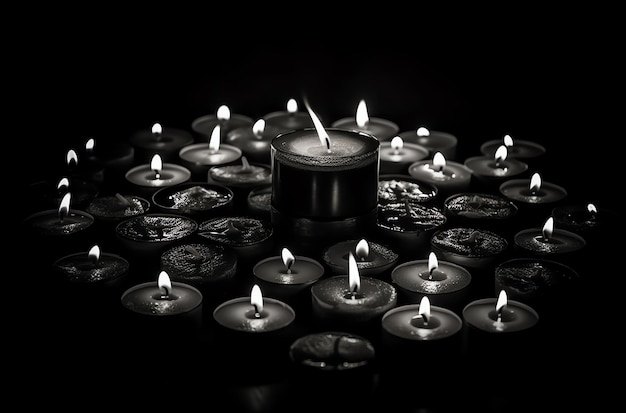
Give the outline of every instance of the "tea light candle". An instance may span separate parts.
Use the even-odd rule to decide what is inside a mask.
[[[60,179],[39,181],[33,183],[29,185],[26,191],[27,202],[24,204],[28,212],[35,212],[40,210],[42,206],[56,209],[67,192],[72,192],[72,205],[77,209],[84,210],[92,200],[96,198],[100,193],[99,187],[93,183],[80,178],[61,177]]]
[[[380,149],[380,174],[406,174],[410,165],[415,162],[426,158],[429,154],[428,149],[415,143],[408,142],[404,142],[401,137],[395,136],[389,141],[385,142],[381,142]]]
[[[455,135],[446,132],[430,130],[425,127],[421,126],[413,130],[409,130],[399,133],[399,136],[406,142],[414,143],[426,148],[429,150],[429,157],[433,157],[438,152],[442,153],[446,159],[455,159],[458,143],[458,139]]]
[[[296,130],[309,128],[313,128],[314,124],[308,112],[303,111],[299,111],[298,104],[295,99],[292,98],[287,101],[286,110],[282,111],[271,112],[263,116],[266,123],[266,127],[270,127],[274,129],[278,129],[280,133]]]
[[[467,191],[470,186],[472,175],[472,171],[466,166],[460,163],[447,161],[442,152],[438,152],[433,155],[432,160],[423,160],[412,163],[408,169],[409,175],[424,182],[431,183],[437,187],[441,197],[460,192]]]
[[[407,200],[412,203],[427,204],[434,203],[438,197],[438,191],[435,185],[421,181],[412,177],[408,174],[380,174],[378,185],[378,201],[379,205],[383,204],[403,202]]]
[[[317,281],[311,288],[312,308],[314,320],[327,327],[333,326],[339,328],[348,330],[355,329],[360,330],[371,326],[372,322],[379,323],[382,315],[397,304],[397,293],[394,286],[378,278],[360,277],[356,259],[351,252],[349,253],[348,275],[337,275]]]
[[[96,288],[103,289],[112,289],[119,285],[124,278],[128,274],[129,266],[128,260],[116,254],[106,253],[102,253],[99,245],[94,245],[86,252],[74,253],[58,259],[53,263],[53,267],[58,274],[64,279],[66,285],[78,286],[83,293]]]
[[[150,130],[140,130],[131,135],[129,141],[134,149],[134,159],[135,163],[149,163],[155,154],[159,154],[164,162],[174,162],[178,161],[178,152],[183,147],[192,144],[194,141],[192,134],[186,130],[169,127],[164,127],[159,123],[154,123]]]
[[[529,161],[537,159],[544,156],[546,148],[538,143],[527,140],[514,140],[508,133],[500,140],[490,140],[483,143],[480,148],[481,153],[485,156],[493,158],[501,145],[504,145],[507,149],[508,157]]]
[[[502,183],[504,180],[513,178],[522,175],[528,168],[528,164],[518,159],[513,158],[509,159],[506,145],[501,145],[495,153],[494,157],[480,156],[475,156],[467,158],[463,164],[472,171],[472,174],[476,181],[488,188],[493,185]]]
[[[215,114],[210,114],[199,117],[192,121],[191,128],[198,138],[197,140],[202,142],[206,141],[214,134],[216,126],[219,126],[219,133],[220,141],[224,140],[227,133],[235,129],[239,128],[252,126],[254,122],[252,118],[242,114],[232,113],[228,105],[220,105]]]
[[[253,162],[257,162],[266,164],[270,164],[271,160],[271,152],[270,147],[272,139],[279,134],[283,130],[267,124],[266,119],[259,119],[250,127],[244,127],[233,129],[226,134],[224,141],[226,144],[234,146],[241,149],[243,155]]]
[[[314,113],[310,111],[316,125],[316,129],[306,129],[284,133],[276,137],[272,142],[272,223],[279,229],[300,239],[335,237],[352,238],[357,233],[374,227],[377,209],[377,189],[380,142],[373,136],[360,132],[335,129],[325,130]]]
[[[354,118],[347,117],[336,120],[331,125],[332,128],[342,129],[347,130],[360,131],[373,136],[380,141],[388,141],[398,134],[399,130],[399,126],[394,122],[386,119],[374,117],[369,117],[367,106],[365,100],[361,99],[357,107],[356,114]]]
[[[548,217],[545,222],[542,228],[529,228],[518,232],[514,237],[515,246],[518,251],[522,251],[530,255],[548,257],[559,258],[566,261],[572,261],[578,258],[583,259],[578,253],[586,246],[586,240],[579,235],[570,231],[554,228],[554,217]]]
[[[506,238],[496,233],[486,230],[467,227],[450,227],[435,232],[431,238],[430,244],[433,251],[439,257],[467,268],[482,270],[486,269],[493,263],[507,252],[508,248],[508,242]]]
[[[415,303],[420,301],[423,296],[428,295],[431,303],[442,307],[460,310],[464,304],[469,292],[469,286],[472,279],[470,272],[462,266],[446,261],[439,261],[435,253],[431,251],[427,259],[409,261],[396,266],[391,273],[392,284],[397,288],[402,298],[408,303]]]
[[[160,188],[174,185],[188,181],[191,177],[191,172],[185,167],[172,163],[163,163],[161,156],[159,154],[155,154],[149,164],[139,165],[130,169],[126,174],[126,179],[131,188],[147,196],[151,196],[156,190]]]
[[[613,245],[612,239],[602,236],[614,223],[618,222],[619,218],[617,212],[592,202],[584,203],[580,203],[558,206],[552,209],[551,215],[554,220],[554,224],[558,227],[578,234],[585,238],[589,246],[596,247]]]
[[[206,180],[206,174],[211,167],[222,165],[226,165],[237,162],[242,156],[242,150],[235,146],[221,143],[220,131],[220,127],[218,124],[214,130],[208,143],[199,143],[188,145],[180,149],[179,154],[179,158],[183,165],[187,167],[192,173],[195,179],[202,181]]]
[[[561,186],[548,182],[543,181],[539,173],[534,173],[530,179],[514,179],[508,180],[502,183],[499,188],[500,193],[518,204],[523,206],[542,205],[549,205],[553,207],[555,203],[564,199],[567,195],[567,191]]]
[[[233,203],[234,199],[234,195],[232,190],[226,186],[215,184],[199,182],[186,182],[179,184],[162,188],[156,191],[152,197],[152,202],[161,212],[186,215],[197,220],[202,220],[221,215],[230,213],[234,208]]]
[[[356,262],[360,275],[367,276],[379,277],[396,264],[400,256],[390,248],[384,245],[364,239],[358,240],[348,240],[339,242],[331,245],[325,248],[322,254],[322,259],[327,266],[336,274],[346,274],[348,270],[349,260],[350,253],[356,258]]]

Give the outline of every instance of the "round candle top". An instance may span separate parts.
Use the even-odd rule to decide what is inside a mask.
[[[499,195],[484,193],[476,193],[467,192],[450,195],[444,202],[444,213],[448,216],[452,216],[480,220],[501,220],[508,219],[516,215],[518,211],[517,206],[509,199]]]
[[[261,297],[258,301],[261,305],[257,303],[253,304],[254,298],[254,293],[251,297],[242,297],[229,300],[219,305],[213,312],[214,319],[222,326],[241,332],[260,333],[273,331],[287,327],[295,320],[295,311],[287,304],[279,300]]]
[[[26,218],[24,222],[29,230],[45,236],[49,235],[54,236],[59,235],[64,236],[79,233],[90,228],[94,221],[94,217],[90,214],[83,211],[71,209],[65,213],[54,210],[46,210],[35,213]]]
[[[382,328],[388,333],[406,340],[421,341],[428,341],[445,339],[457,334],[462,328],[462,319],[452,311],[443,307],[424,305],[424,298],[421,304],[410,304],[397,307],[392,309],[385,313],[382,319]]]
[[[346,314],[362,315],[365,314],[381,314],[396,305],[397,299],[397,293],[394,287],[390,284],[380,279],[368,277],[360,277],[360,287],[358,292],[354,292],[350,285],[349,275],[337,275],[317,281],[311,288],[311,293],[314,298],[316,303],[320,305],[325,309]]]
[[[193,243],[179,244],[168,249],[161,254],[161,268],[169,274],[172,280],[188,283],[197,287],[203,285],[235,277],[237,264],[237,254],[232,250],[220,245]]]
[[[434,264],[432,259],[420,260],[409,261],[399,265],[392,271],[391,276],[393,283],[409,291],[426,294],[442,294],[455,292],[463,289],[467,287],[471,280],[471,275],[464,267],[447,261],[439,261]]]
[[[310,115],[308,112],[298,111],[293,112],[289,111],[276,111],[266,114],[263,118],[266,122],[266,127],[270,127],[274,129],[278,129],[280,132],[284,132],[308,128],[313,128],[314,124]]]
[[[231,113],[227,107],[221,106],[218,110],[216,114],[211,114],[199,117],[193,120],[191,127],[194,132],[206,137],[211,136],[216,126],[220,126],[221,133],[225,134],[237,128],[247,127],[252,126],[254,122],[252,118],[245,115],[235,113]]]
[[[160,189],[154,193],[152,197],[153,203],[161,208],[180,213],[191,214],[203,211],[208,211],[225,206],[231,202],[234,196],[232,192],[229,188],[223,186],[197,182],[188,182]]]
[[[199,225],[198,232],[199,235],[209,240],[223,245],[235,247],[243,247],[260,243],[270,238],[273,234],[273,229],[271,225],[268,221],[256,218],[241,216],[231,216],[227,217],[218,217],[204,221]]]
[[[560,206],[553,208],[551,216],[554,218],[554,222],[558,227],[575,232],[579,234],[584,235],[601,230],[603,227],[607,228],[617,222],[619,218],[616,212],[614,211],[599,207],[591,202],[586,204],[576,204]]]
[[[432,183],[440,189],[462,186],[468,186],[471,180],[472,172],[468,167],[460,163],[443,160],[440,151],[434,155],[433,160],[423,160],[412,163],[409,167],[408,171],[409,175],[417,179],[427,182]]]
[[[513,140],[510,135],[505,135],[502,140],[490,140],[483,143],[480,148],[482,154],[489,157],[493,157],[500,146],[505,145],[507,149],[508,156],[512,158],[525,159],[537,158],[545,154],[546,148],[538,143],[526,140]]]
[[[505,290],[510,298],[522,300],[530,299],[547,295],[560,290],[574,282],[579,278],[577,273],[571,268],[561,263],[550,260],[531,258],[516,258],[504,262],[498,265],[495,270],[495,281],[497,288]]]
[[[272,186],[271,184],[269,185],[263,185],[252,189],[248,195],[247,199],[247,203],[250,210],[270,214],[271,210]]]
[[[227,164],[234,162],[241,158],[242,154],[241,149],[235,146],[226,144],[221,144],[216,148],[206,143],[195,143],[197,144],[188,145],[180,149],[179,154],[180,159],[196,166],[211,166]]]
[[[498,300],[495,298],[486,298],[473,301],[466,305],[462,312],[463,320],[473,327],[486,332],[501,333],[506,333],[522,331],[531,328],[536,325],[539,319],[537,312],[527,305],[517,301],[507,300],[505,305],[497,311]]]
[[[146,187],[156,188],[174,185],[188,181],[192,175],[188,168],[172,163],[163,163],[159,155],[155,155],[150,164],[143,165],[139,165],[130,169],[125,175],[127,180],[131,183],[139,186]]]
[[[302,168],[319,169],[350,169],[361,166],[370,162],[375,163],[379,162],[379,141],[371,135],[365,133],[331,128],[326,130],[329,136],[330,144],[322,143],[316,129],[309,128],[278,135],[272,142],[272,146],[275,159],[283,163]]]
[[[88,252],[84,252],[72,254],[61,258],[54,262],[53,267],[70,282],[91,285],[106,283],[124,276],[129,271],[129,262],[125,259],[118,255],[107,253],[101,253],[99,247],[95,246]]]
[[[115,221],[147,213],[150,207],[150,202],[142,197],[131,195],[124,195],[117,193],[113,195],[100,196],[92,200],[87,207],[86,211],[91,214],[97,219]]]
[[[527,204],[539,204],[554,203],[564,199],[567,195],[567,191],[561,186],[547,182],[542,182],[541,178],[538,174],[534,174],[530,179],[514,179],[508,180],[502,183],[499,188],[500,193],[509,199]]]
[[[163,127],[157,123],[149,129],[143,129],[136,132],[131,136],[129,142],[135,147],[150,150],[156,153],[166,150],[178,149],[186,145],[193,143],[194,139],[190,132],[180,129],[168,127]]]
[[[404,202],[387,203],[380,205],[378,209],[377,224],[379,228],[395,232],[414,233],[419,233],[432,230],[440,227],[446,223],[447,219],[445,215],[441,209],[437,207],[430,207],[417,203],[409,202],[405,200]]]
[[[397,124],[389,120],[375,117],[369,117],[367,107],[365,102],[362,98],[357,107],[356,115],[353,119],[349,117],[336,120],[331,125],[332,127],[337,128],[361,131],[372,135],[381,141],[389,140],[398,134],[399,128]]]
[[[493,232],[485,230],[465,227],[454,227],[440,230],[434,233],[431,239],[431,246],[439,252],[443,254],[452,260],[450,256],[457,256],[469,258],[480,258],[493,257],[504,253],[508,247],[508,242],[505,238]]]
[[[514,241],[516,246],[524,250],[529,251],[535,254],[546,255],[568,253],[580,251],[586,246],[585,240],[579,235],[570,231],[559,229],[554,229],[552,226],[553,219],[549,219],[546,223],[543,228],[531,228],[520,231],[515,234]]]
[[[242,163],[238,164],[219,166],[215,166],[209,169],[208,174],[209,179],[227,186],[244,187],[252,187],[271,183],[271,168],[269,165],[257,164],[252,164],[248,163],[246,158],[242,156]]]
[[[363,337],[345,332],[339,332],[329,331],[327,332],[312,333],[299,338],[292,343],[289,350],[290,359],[294,362],[304,366],[315,368],[324,371],[338,371],[349,370],[369,365],[375,361],[375,349],[371,342]]]
[[[197,223],[193,220],[184,216],[173,214],[158,214],[145,214],[127,219],[119,223],[116,227],[116,232],[119,236],[130,240],[151,243],[178,240],[186,237],[195,233],[198,227]]]
[[[351,252],[356,257],[356,265],[361,275],[373,275],[378,274],[393,266],[399,260],[399,255],[388,247],[374,242],[363,239],[358,239],[338,242],[325,248],[322,254],[322,258],[325,263],[337,273],[346,274],[349,268],[349,256]]]
[[[380,147],[380,156],[381,162],[404,163],[410,163],[424,159],[429,155],[428,149],[415,143],[407,142],[403,142],[400,137],[396,136],[390,142],[381,142]]]
[[[457,137],[449,133],[441,131],[431,131],[424,127],[420,127],[413,130],[404,131],[398,134],[405,142],[411,142],[422,146],[429,150],[429,155],[432,156],[439,151],[448,158],[453,159],[456,154],[456,149],[458,142]]]
[[[518,176],[525,172],[528,168],[528,164],[520,160],[514,158],[510,159],[506,159],[499,161],[491,157],[483,156],[474,156],[466,159],[464,165],[470,169],[475,176],[487,178],[502,179]]]
[[[140,314],[154,316],[173,316],[188,313],[199,307],[202,303],[203,298],[201,292],[194,287],[188,284],[169,281],[164,287],[160,279],[159,281],[142,283],[127,289],[124,293],[121,298],[122,305],[126,308]]]
[[[262,162],[269,162],[271,153],[270,147],[272,139],[284,130],[275,126],[269,125],[262,119],[258,119],[251,127],[242,127],[234,129],[228,132],[224,140],[225,143],[240,148],[244,155]]]
[[[253,272],[254,276],[260,279],[274,284],[289,285],[307,284],[312,283],[321,278],[324,273],[324,268],[320,263],[313,259],[308,257],[293,255],[288,250],[284,249],[281,256],[269,257],[258,262],[253,268]]]
[[[380,175],[378,185],[378,204],[403,202],[407,199],[413,203],[424,203],[436,199],[438,192],[437,187],[429,183],[422,182],[408,175]]]

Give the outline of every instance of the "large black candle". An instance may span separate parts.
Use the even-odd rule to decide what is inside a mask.
[[[272,142],[272,221],[279,228],[283,226],[296,229],[302,236],[311,235],[312,229],[328,236],[328,231],[341,231],[343,236],[360,234],[359,230],[366,229],[368,221],[375,227],[377,204],[379,153],[380,142],[373,136],[364,132],[352,131],[331,128],[320,133],[311,127],[278,135]]]

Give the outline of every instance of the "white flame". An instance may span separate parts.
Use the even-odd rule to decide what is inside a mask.
[[[496,151],[494,156],[495,158],[496,163],[502,162],[503,161],[507,158],[508,152],[507,147],[504,145],[500,145]]]
[[[305,100],[305,105],[308,111],[313,122],[319,138],[321,143],[327,147],[328,152],[330,152],[330,148],[331,144],[329,135],[324,128],[320,120],[311,108],[309,104]]]
[[[89,250],[88,255],[89,258],[93,258],[95,261],[99,260],[101,253],[100,247],[97,245],[95,245]]]
[[[587,208],[588,212],[592,213],[596,213],[597,211],[597,209],[595,205],[591,203],[590,202],[587,206]]]
[[[429,272],[431,272],[431,273],[436,269],[438,268],[438,260],[436,255],[434,252],[430,252],[429,255],[428,260],[428,264]]]
[[[428,298],[428,296],[424,295],[421,300],[420,303],[418,312],[425,322],[426,322],[430,319],[431,309],[430,302]]]
[[[251,298],[250,302],[252,306],[254,306],[257,312],[260,313],[263,311],[264,304],[263,299],[262,293],[260,287],[256,284],[254,284],[251,291]]]
[[[229,107],[225,105],[222,105],[218,108],[216,117],[221,121],[227,121],[231,118],[231,113]]]
[[[151,129],[151,132],[154,134],[161,134],[162,132],[162,127],[160,123],[154,123]]]
[[[534,191],[539,191],[541,188],[542,182],[541,177],[538,173],[534,173],[531,177],[529,190]]]
[[[507,295],[505,290],[501,290],[498,297],[496,305],[496,311],[499,312],[507,305]]]
[[[151,162],[151,170],[155,171],[156,174],[160,173],[163,167],[162,157],[158,154],[156,154],[152,157]]]
[[[67,152],[66,157],[66,161],[67,165],[71,165],[72,161],[75,164],[79,163],[78,162],[78,156],[75,150],[73,149],[71,149]]]
[[[215,152],[219,150],[221,138],[221,127],[219,124],[214,127],[209,142],[209,147],[210,151],[215,151]]]
[[[356,122],[358,127],[362,128],[366,127],[369,122],[369,117],[365,100],[361,99],[357,107],[356,116]]]
[[[287,105],[286,105],[288,113],[296,113],[298,110],[298,105],[296,100],[292,98],[291,98],[287,101]]]
[[[63,197],[60,203],[59,209],[58,212],[60,218],[62,219],[66,216],[68,215],[70,209],[71,197],[71,193],[67,191]]]
[[[295,261],[295,257],[294,256],[290,251],[290,250],[286,248],[282,248],[281,255],[283,263],[288,271],[290,270],[292,266]]]
[[[167,272],[162,270],[159,274],[157,284],[163,296],[167,296],[170,294],[172,287],[170,278]]]
[[[554,227],[554,221],[553,217],[549,217],[545,222],[542,229],[542,234],[545,239],[549,239],[552,236]]]
[[[261,138],[265,129],[266,123],[267,122],[263,119],[258,119],[253,125],[252,129],[254,134],[256,138]]]
[[[503,137],[503,142],[505,146],[510,147],[514,146],[513,145],[513,140],[511,136],[507,134]]]
[[[358,267],[354,256],[350,251],[349,258],[349,266],[348,270],[349,282],[349,287],[351,292],[359,292],[360,288],[360,279]]]
[[[69,188],[70,183],[68,178],[64,177],[65,178],[60,179],[57,185],[57,190],[59,190],[62,188],[66,189]]]
[[[90,138],[86,141],[85,145],[85,149],[88,151],[92,151],[94,149],[95,145],[95,140],[94,138]]]
[[[390,143],[391,148],[396,152],[400,151],[403,147],[403,140],[400,136],[396,136],[394,137],[393,137]]]
[[[443,170],[443,169],[446,165],[446,160],[444,155],[440,152],[436,152],[433,157],[433,165],[439,170]]]
[[[369,255],[369,246],[368,242],[364,239],[361,239],[357,244],[355,250],[356,256],[360,259],[366,259]]]
[[[418,129],[417,127],[416,134],[419,136],[428,136],[430,135],[430,131],[425,127],[419,127]]]

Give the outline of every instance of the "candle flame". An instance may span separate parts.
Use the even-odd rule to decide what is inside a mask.
[[[66,157],[66,162],[68,166],[72,166],[72,163],[75,167],[77,165],[78,161],[78,157],[76,151],[73,149],[71,149],[67,152]]]
[[[85,146],[86,151],[90,151],[89,152],[93,150],[95,146],[95,140],[94,138],[90,138],[86,141]]]
[[[152,158],[150,167],[156,174],[160,173],[163,167],[163,164],[161,156],[159,154],[155,154]]]
[[[167,272],[162,270],[159,274],[157,282],[158,288],[160,289],[162,297],[163,296],[169,296],[172,289],[171,281],[169,276]]]
[[[366,260],[369,255],[369,247],[368,243],[365,239],[361,239],[357,244],[355,250],[356,255],[359,259],[364,260],[365,258]]]
[[[512,137],[508,134],[506,134],[503,138],[503,142],[505,146],[510,147],[514,146],[513,145],[513,141]]]
[[[264,305],[262,293],[260,287],[256,284],[254,284],[251,291],[251,298],[250,302],[253,307],[255,308],[255,312],[258,314],[262,313]]]
[[[356,260],[353,254],[350,251],[349,256],[349,269],[348,273],[349,279],[349,288],[351,292],[359,293],[360,287],[360,280],[359,271]]]
[[[209,142],[209,147],[210,151],[215,152],[219,150],[220,143],[221,137],[221,127],[218,123],[214,128],[211,134],[211,136]]]
[[[89,256],[90,261],[96,262],[100,259],[101,251],[99,246],[97,245],[93,245],[95,246],[92,246],[88,253],[88,258]]]
[[[220,105],[222,106],[218,107],[217,114],[216,113],[217,118],[221,121],[227,121],[231,118],[231,113],[229,107],[226,105]]]
[[[430,131],[425,127],[421,127],[417,128],[416,132],[418,136],[428,136],[430,135]]]
[[[430,318],[431,310],[430,301],[428,297],[429,296],[424,295],[421,300],[420,303],[418,312],[419,316],[423,319],[425,323],[429,323],[428,322]]]
[[[529,189],[533,192],[539,191],[541,188],[542,181],[540,176],[539,173],[534,173],[531,177]]]
[[[58,212],[59,217],[62,221],[68,214],[70,209],[71,197],[71,193],[67,192],[63,197],[60,203],[60,204]]]
[[[438,268],[438,260],[436,255],[434,252],[430,252],[429,254],[428,261],[428,265],[429,271],[432,275],[432,272]]]
[[[496,305],[496,312],[499,313],[504,309],[507,304],[507,295],[505,290],[501,290],[498,297]]]
[[[65,178],[60,179],[57,185],[57,190],[67,190],[69,187],[70,183],[68,178],[64,177]]]
[[[292,266],[295,261],[295,257],[294,256],[290,251],[289,249],[285,248],[283,248],[281,252],[282,261],[286,268],[288,272],[290,272]]]
[[[331,144],[329,135],[324,128],[320,120],[311,108],[307,101],[305,101],[305,105],[308,111],[313,122],[319,138],[321,143],[327,147],[327,150],[330,154],[330,148]]]
[[[438,171],[442,171],[445,168],[446,164],[446,160],[444,155],[440,152],[436,152],[433,157],[433,165],[435,166]]]
[[[403,147],[403,140],[400,136],[396,136],[391,140],[390,144],[391,148],[396,152],[400,151]]]
[[[542,230],[542,234],[545,239],[549,239],[552,236],[553,232],[554,225],[554,221],[553,217],[549,217],[545,222],[543,227]]]
[[[298,110],[298,105],[296,100],[292,98],[290,98],[287,102],[286,108],[287,106],[287,111],[292,114],[297,112]]]
[[[259,139],[262,138],[263,133],[266,125],[266,121],[263,119],[258,119],[253,125],[252,129],[253,131],[254,136]]]
[[[163,129],[162,128],[161,124],[157,122],[158,123],[154,123],[151,129],[151,132],[156,135],[160,135],[161,134]]]
[[[361,99],[357,107],[356,116],[356,120],[357,126],[360,128],[366,128],[369,122],[369,117],[365,100]]]
[[[497,164],[503,161],[507,158],[508,152],[506,145],[500,145],[496,151],[494,156]]]
[[[593,213],[597,213],[597,209],[595,205],[591,203],[590,202],[587,206],[587,208],[588,212]]]

